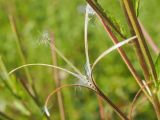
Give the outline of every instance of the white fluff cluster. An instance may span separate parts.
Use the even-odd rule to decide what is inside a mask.
[[[90,15],[94,15],[95,13],[95,12],[92,7],[88,4],[87,4],[86,8],[86,12]]]
[[[94,90],[96,90],[95,86],[92,81],[93,80],[91,80],[85,76],[79,76],[79,84],[90,88]]]

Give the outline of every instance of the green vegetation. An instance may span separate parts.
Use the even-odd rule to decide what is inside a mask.
[[[0,119],[5,120],[95,120],[111,120],[128,119],[132,118],[136,120],[153,120],[160,119],[160,109],[159,105],[160,97],[159,85],[160,75],[160,63],[159,50],[160,44],[159,40],[160,22],[159,7],[160,1],[156,0],[152,1],[142,0],[132,0],[132,5],[129,0],[94,0],[77,0],[73,1],[63,0],[29,0],[25,1],[19,0],[0,0]],[[87,1],[97,14],[85,14],[85,8]],[[121,42],[123,46],[114,51],[110,53],[113,44],[131,38],[126,42]],[[146,80],[145,84],[148,84],[150,90],[144,88],[144,80]],[[150,39],[154,40],[155,45],[151,43]],[[141,29],[138,24],[137,17],[141,25]],[[138,90],[140,94],[135,98]],[[143,36],[140,29],[145,32]],[[145,40],[149,41],[146,46]],[[89,12],[93,12],[91,8]],[[60,87],[59,90],[55,88]],[[152,96],[149,95],[151,91]],[[86,44],[84,46],[84,40]],[[16,67],[23,66],[20,68]]]

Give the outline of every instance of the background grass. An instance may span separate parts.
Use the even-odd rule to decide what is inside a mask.
[[[79,0],[70,1],[66,0],[29,0],[25,1],[19,0],[8,0],[10,1],[0,0],[0,54],[8,71],[22,64],[18,55],[17,48],[15,42],[15,37],[11,29],[8,17],[9,14],[13,14],[16,20],[17,26],[21,36],[23,49],[27,63],[45,63],[52,64],[50,47],[39,43],[43,38],[42,35],[47,31],[53,31],[55,35],[56,45],[72,63],[78,67],[82,71],[84,71],[85,58],[83,45],[84,13],[78,10],[81,6],[85,6],[85,0]],[[94,73],[95,79],[102,90],[118,105],[127,113],[128,113],[131,102],[135,94],[139,88],[137,84],[131,75],[117,52],[115,51],[103,59],[96,67]],[[99,118],[97,99],[95,95],[87,90],[71,88],[63,89],[64,102],[67,120],[98,120]],[[10,115],[17,120],[41,119],[42,115],[35,105],[26,94],[22,92],[19,92],[23,90],[17,82],[15,88],[23,97],[23,100],[32,111],[32,115],[28,116],[25,110],[19,109],[17,107],[21,103],[13,97],[3,84],[1,77],[0,86],[0,110]],[[159,37],[160,25],[160,17],[159,13],[160,7],[159,8],[160,0],[154,0],[150,1],[142,0],[140,6],[140,13],[139,17],[142,22],[158,46],[160,47]],[[112,42],[108,37],[98,20],[92,18],[89,27],[89,52],[92,63],[98,55],[104,50],[112,46]],[[52,69],[41,67],[30,67],[29,70],[36,84],[36,88],[40,97],[43,103],[49,93],[55,88],[55,84],[53,81]],[[127,26],[118,0],[99,0],[104,9],[117,19],[120,24],[123,28],[124,33],[129,36]],[[136,108],[136,120],[152,120],[156,119],[153,109],[147,101],[142,102],[143,98],[139,100],[140,107]],[[56,120],[59,120],[59,115],[58,108],[55,96],[50,104],[51,108],[50,110]],[[125,47],[129,56],[137,70],[141,73],[141,72],[130,45],[129,47]],[[76,83],[77,80],[61,72],[63,80],[62,83]],[[118,119],[109,106],[105,103],[105,108],[106,116],[112,116],[112,119]],[[58,64],[67,68],[70,69],[64,62],[59,57]],[[23,78],[23,70],[20,70],[20,73],[17,73],[16,78]],[[151,51],[154,61],[156,60],[156,55]],[[14,77],[10,78],[14,81]]]

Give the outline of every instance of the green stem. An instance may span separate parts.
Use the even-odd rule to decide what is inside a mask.
[[[119,42],[117,38],[113,33],[110,28],[111,27],[111,24],[109,28],[108,24],[105,22],[107,21],[103,19],[105,19],[101,14],[99,10],[98,10],[96,6],[92,1],[93,0],[87,0],[88,3],[94,10],[102,23],[104,27],[104,28],[109,35],[114,44],[120,43]],[[124,50],[120,47],[119,49],[118,47],[118,52],[119,52],[123,60],[132,74],[135,79],[141,88],[143,87],[142,79],[140,78],[138,73],[137,73],[135,69],[131,63]],[[142,89],[143,91],[150,101],[152,101],[151,97],[150,96],[145,89]]]
[[[157,87],[158,83],[156,71],[154,66],[153,61],[150,54],[149,50],[145,41],[145,38],[144,37],[138,21],[134,10],[132,4],[130,0],[123,0],[124,5],[129,18],[133,27],[135,33],[138,39],[138,41],[142,50],[142,52],[144,56],[146,62],[150,71],[154,82],[156,87]]]
[[[144,75],[146,81],[147,80],[149,83],[150,79],[150,74],[146,63],[141,49],[139,44],[138,39],[134,39],[136,40],[132,41],[135,51],[137,57],[139,62]],[[134,36],[136,35],[133,29],[133,27],[130,20],[126,10],[124,6],[123,2],[121,2],[122,7],[125,15],[126,19],[127,20],[131,35]]]
[[[152,59],[148,48],[143,34],[137,18],[135,12],[133,8],[132,3],[130,0],[123,0],[123,3],[127,13],[132,26],[133,26],[133,29],[138,39],[139,44],[141,49],[144,56],[145,62],[147,63],[148,67],[149,71],[150,69],[150,74],[152,75],[152,79],[155,84],[155,88],[154,87],[150,88],[152,89],[152,94],[153,92],[152,97],[153,103],[152,103],[156,112],[158,119],[159,120],[160,120],[160,104],[158,99],[157,94],[158,83],[157,76],[154,64],[153,65],[153,61]],[[155,89],[157,90],[155,92],[154,88]]]

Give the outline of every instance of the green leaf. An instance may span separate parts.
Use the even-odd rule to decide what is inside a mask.
[[[8,72],[4,63],[0,55],[0,81],[1,79],[0,83],[1,82],[4,84],[5,88],[9,90],[11,94],[19,99],[22,98],[26,97],[26,96],[22,90],[22,88],[20,84],[17,80],[14,75],[10,76],[9,77]]]
[[[7,71],[0,55],[0,80],[2,80],[2,82],[9,91],[13,94],[15,94],[15,92],[13,88],[11,86],[11,81],[8,75]]]
[[[133,5],[136,13],[137,18],[139,16],[139,12],[140,0],[132,0],[133,1]]]
[[[126,32],[123,25],[121,23],[112,13],[108,12],[106,12],[106,14],[111,21],[113,25],[114,24],[115,27],[124,35]]]
[[[13,75],[9,76],[8,73],[8,72],[4,63],[0,55],[0,79],[1,81],[4,85],[5,86],[4,89],[8,89],[10,93],[14,96],[14,107],[18,110],[23,114],[25,115],[29,115],[30,113],[29,110],[33,113],[36,113],[41,114],[40,110],[39,109],[35,104],[33,100],[31,99],[27,93],[24,88],[19,81],[20,80]],[[29,105],[30,106],[32,106],[32,108],[30,110]],[[25,102],[23,101],[27,101],[27,105]],[[7,99],[6,101],[8,102]],[[28,107],[29,109],[28,111]]]
[[[116,32],[117,30],[120,34],[124,35],[125,34],[125,30],[120,22],[113,14],[114,13],[110,13],[109,11],[104,10],[100,4],[99,4],[97,0],[94,1],[98,9],[101,11],[102,15],[106,17],[107,19],[108,17],[108,25],[110,25],[113,31],[113,32],[118,33]]]

